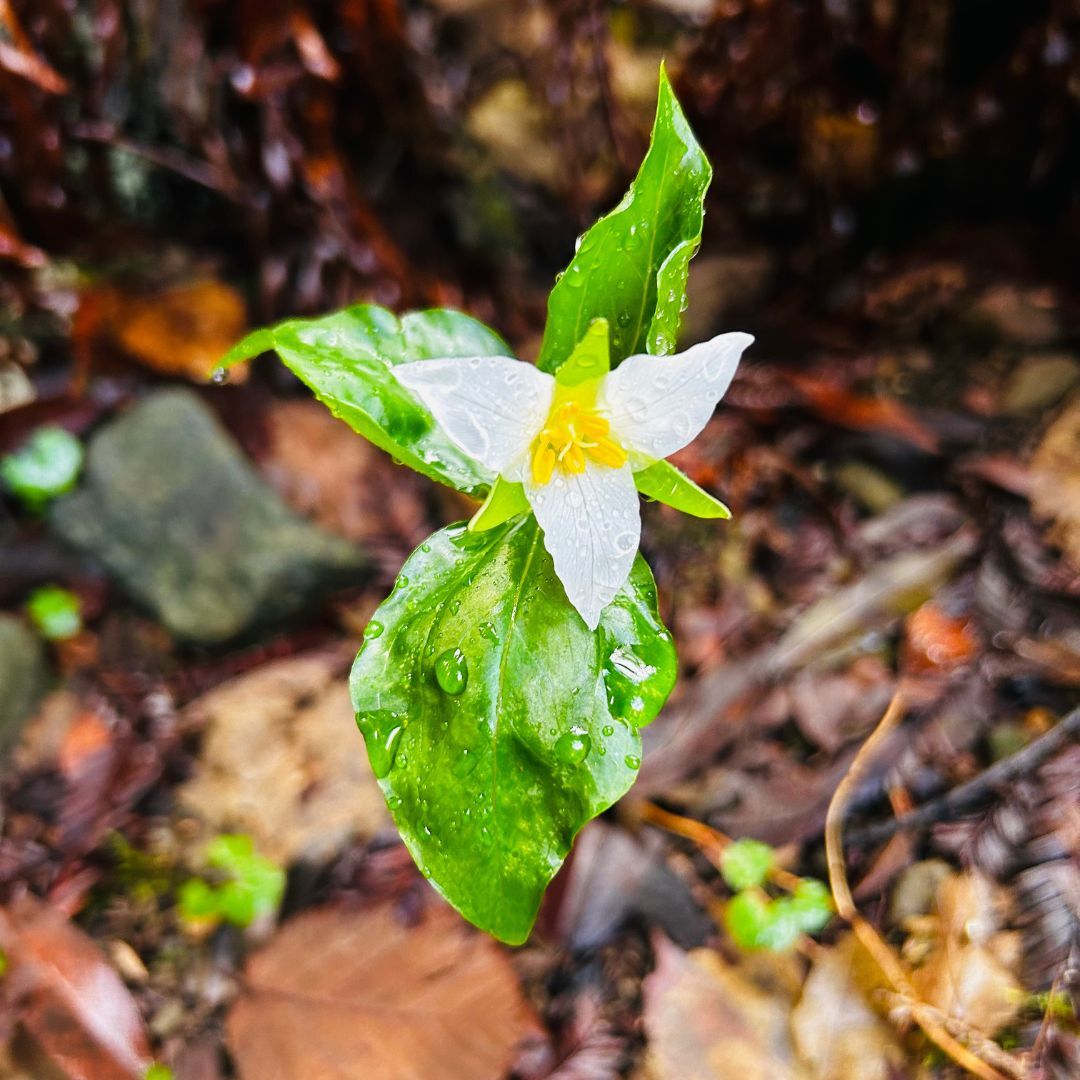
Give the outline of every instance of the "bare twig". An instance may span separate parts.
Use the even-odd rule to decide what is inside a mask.
[[[876,963],[895,992],[904,998],[912,1017],[930,1040],[958,1064],[982,1080],[1005,1080],[1006,1074],[989,1064],[961,1043],[944,1028],[933,1010],[921,1001],[901,962],[872,926],[857,911],[847,879],[842,838],[843,817],[850,798],[877,750],[902,719],[904,705],[901,691],[897,690],[879,724],[860,749],[849,770],[837,788],[829,807],[826,821],[825,838],[830,887],[838,914],[850,923],[857,938]]]
[[[899,830],[924,827],[946,819],[992,795],[994,789],[1029,773],[1072,741],[1080,737],[1080,707],[1065,716],[1052,728],[1015,753],[999,761],[969,781],[900,816],[854,831],[850,842],[861,845],[872,845],[887,839]]]

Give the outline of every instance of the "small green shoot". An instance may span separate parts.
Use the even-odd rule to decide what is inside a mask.
[[[81,603],[78,596],[69,590],[56,586],[44,586],[35,590],[27,600],[26,611],[40,635],[50,641],[64,641],[76,636],[82,629]]]
[[[280,867],[256,853],[250,836],[225,834],[215,838],[207,848],[206,861],[209,867],[221,874],[221,880],[209,881],[201,877],[190,878],[181,885],[178,898],[180,914],[184,921],[197,926],[217,925],[222,922],[245,928],[255,921],[273,914],[280,903],[285,887],[285,873]]]
[[[48,426],[39,429],[17,450],[0,459],[0,478],[9,491],[34,512],[38,512],[52,500],[73,489],[83,465],[84,455],[82,444],[76,437],[60,427]]]

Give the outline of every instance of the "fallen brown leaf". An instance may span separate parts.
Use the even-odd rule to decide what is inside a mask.
[[[904,1055],[892,1031],[875,1012],[866,997],[866,989],[857,977],[856,969],[871,964],[855,937],[849,933],[833,948],[818,950],[792,1017],[792,1031],[798,1052],[817,1080],[888,1080],[903,1063]]]
[[[717,954],[704,948],[685,953],[665,938],[656,937],[657,969],[644,981],[644,1021],[648,1042],[646,1076],[652,1080],[805,1080],[809,1075],[796,1059],[789,1030],[790,1004],[782,997],[769,994],[722,961]]]
[[[179,803],[205,824],[208,833],[241,832],[252,836],[257,851],[284,867],[301,858],[316,862],[328,859],[355,837],[370,837],[390,820],[355,726],[345,675],[352,649],[315,653],[273,662],[221,685],[186,707],[185,722],[206,726],[196,774],[179,790]],[[192,837],[193,845],[201,847],[207,833]]]
[[[110,331],[113,338],[130,356],[161,374],[183,376],[197,382],[205,382],[223,355],[243,334],[247,326],[244,300],[235,289],[219,281],[205,280],[176,286],[146,297],[116,296],[113,300]],[[240,382],[246,375],[246,368],[237,368],[230,373],[231,382]]]
[[[1015,1020],[1023,1000],[1023,990],[1013,973],[1020,959],[1020,935],[1001,929],[1006,893],[978,873],[953,874],[937,885],[934,914],[908,921],[913,933],[905,944],[905,956],[918,962],[910,980],[922,999],[953,1019],[988,1037]]]
[[[406,1080],[433,1077],[443,1080],[496,1080],[505,1074],[520,1040],[536,1027],[506,955],[492,940],[467,929],[457,916],[442,906],[428,910],[421,924],[408,928],[387,907],[357,913],[331,908],[309,911],[288,922],[269,945],[253,956],[246,969],[248,991],[233,1007],[227,1019],[227,1038],[242,1080]]]
[[[1074,563],[1080,564],[1080,470],[1076,467],[1080,456],[1080,395],[1074,395],[1067,406],[1046,431],[1031,460],[1031,500],[1034,514],[1050,522],[1048,534],[1050,540],[1064,551]]]
[[[127,988],[91,940],[54,908],[28,895],[0,912],[0,942],[9,962],[9,971],[2,984],[4,1004],[15,1012],[24,1028],[71,1080],[141,1080],[151,1062],[149,1043],[139,1011]]]

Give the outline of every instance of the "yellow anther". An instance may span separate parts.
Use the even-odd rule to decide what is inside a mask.
[[[610,437],[610,425],[606,419],[591,409],[583,407],[573,400],[556,406],[533,446],[532,475],[535,484],[544,485],[550,481],[557,466],[567,473],[578,474],[584,472],[588,459],[612,468],[620,468],[627,460],[626,452]]]

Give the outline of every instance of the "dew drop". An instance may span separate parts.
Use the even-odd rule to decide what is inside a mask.
[[[214,384],[221,385],[228,381],[228,373],[224,367],[218,367],[213,372],[211,376],[211,380]]]
[[[459,648],[445,650],[439,655],[435,662],[434,668],[436,681],[441,689],[446,693],[453,696],[459,695],[465,690],[468,680],[468,668],[465,656]]]
[[[368,623],[363,633],[364,640],[374,639],[380,637],[384,631],[384,627],[382,623],[373,620]]]
[[[605,737],[609,737],[613,735],[615,730],[614,725],[604,725],[602,729],[602,733]]]
[[[499,640],[495,624],[489,621],[482,622],[478,629],[480,636],[492,642],[497,644]]]
[[[627,767],[635,770],[640,768],[641,760],[639,756],[635,755],[631,755],[627,754],[624,759],[624,762]]]
[[[460,779],[465,777],[472,773],[479,763],[480,755],[468,748],[464,748],[451,767],[451,771],[454,777]]]
[[[450,602],[449,609],[452,615],[456,615],[460,611],[461,605],[460,599],[455,599]]]
[[[573,729],[561,736],[554,745],[554,754],[559,761],[572,765],[580,764],[587,756],[591,748],[591,739],[589,735],[580,729]]]
[[[619,327],[625,328],[629,326],[632,320],[631,314],[627,311],[620,311],[617,317],[617,323]]]
[[[403,731],[403,726],[398,724],[384,733],[375,728],[371,730],[370,735],[365,731],[365,741],[372,770],[377,779],[383,779],[388,775],[393,766]]]

